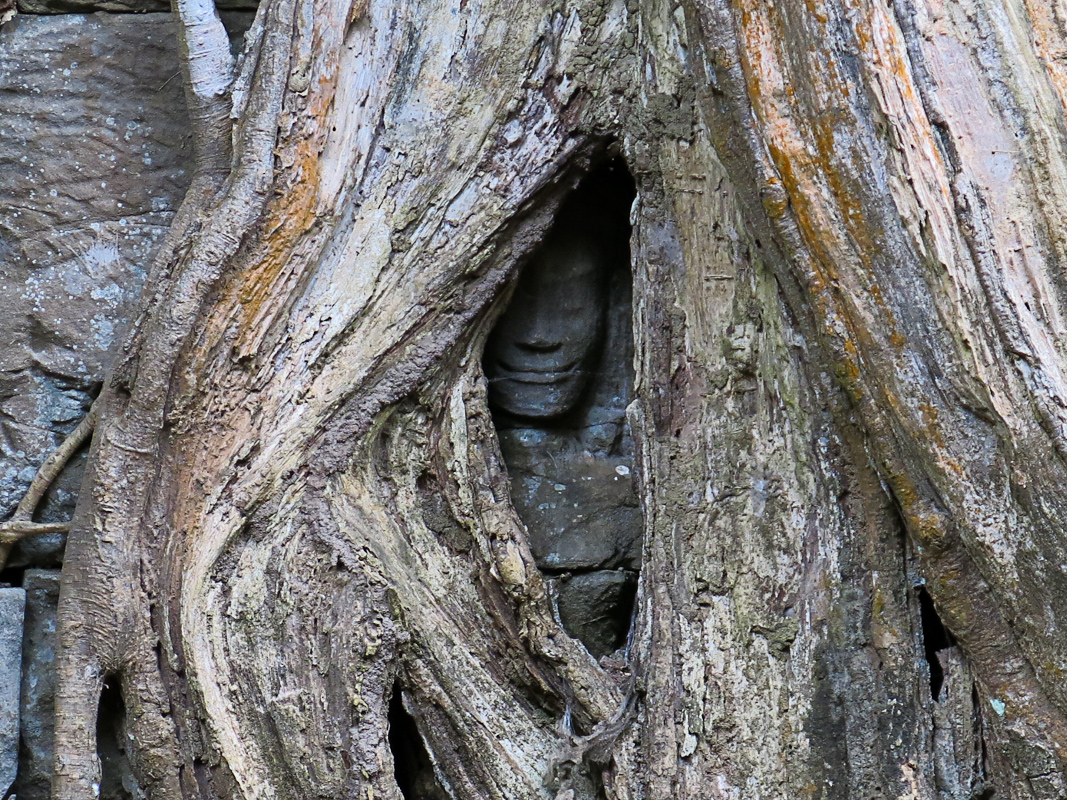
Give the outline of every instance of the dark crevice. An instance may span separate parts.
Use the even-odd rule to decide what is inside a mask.
[[[563,202],[541,244],[531,252],[522,267],[512,295],[487,340],[482,363],[489,383],[489,402],[509,476],[512,504],[528,530],[532,554],[542,574],[554,579],[559,619],[566,632],[584,643],[595,658],[609,655],[625,645],[631,622],[640,563],[643,522],[638,501],[633,443],[626,415],[633,389],[632,285],[629,212],[636,194],[636,183],[622,158],[613,158],[594,167]]]
[[[585,575],[605,571],[613,571],[612,567],[600,565],[585,567],[544,567],[540,568],[540,572],[544,575],[551,578],[564,578],[572,576]]]
[[[955,640],[942,622],[934,606],[932,599],[925,587],[919,587],[918,593],[924,652],[929,667],[931,698],[938,702],[944,681],[944,671],[936,652],[956,645]]]
[[[617,632],[617,636],[613,646],[616,650],[627,646],[633,629],[635,615],[638,584],[637,576],[635,574],[633,581],[626,584],[615,607],[611,623]]]
[[[110,677],[105,680],[99,702],[97,721],[97,753],[101,763],[100,800],[130,800],[141,796],[132,769],[126,747],[128,739],[126,732],[126,709],[118,678]]]
[[[977,726],[979,745],[978,769],[983,781],[987,780],[989,775],[989,756],[984,725],[980,708],[980,697],[977,684],[972,682],[972,705],[975,722]],[[976,792],[972,800],[991,800],[995,795],[995,790],[991,787],[981,787],[980,793]]]
[[[431,759],[413,717],[404,708],[401,688],[397,683],[394,687],[389,707],[389,742],[394,762],[394,773],[396,782],[405,800],[448,800],[448,796],[437,781]]]

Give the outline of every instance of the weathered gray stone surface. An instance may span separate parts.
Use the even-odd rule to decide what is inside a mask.
[[[16,776],[18,760],[20,676],[21,670],[21,652],[25,595],[22,588],[1,588],[0,593],[0,796],[5,796]]]
[[[187,186],[191,153],[171,15],[124,16],[96,14],[52,17],[19,16],[0,32],[0,255],[0,512],[11,512],[39,464],[86,412],[94,386],[100,380],[112,347],[139,296],[146,269]],[[57,486],[42,518],[65,519],[71,512],[79,479],[75,473]],[[12,562],[54,563],[61,536],[28,543]]]
[[[18,775],[15,790],[19,800],[48,800],[51,790],[52,759],[53,751],[52,743],[55,679],[54,674],[56,619],[60,582],[60,570],[29,569],[24,572],[23,587],[26,594],[25,628],[23,636],[21,692],[20,709],[21,713]]]
[[[187,187],[192,153],[171,14],[18,16],[0,30],[0,518],[11,513],[43,458],[83,416],[140,291],[146,270]],[[80,482],[81,460],[66,471],[44,503],[42,520],[68,519]],[[25,541],[12,556],[11,566],[58,564],[63,537],[55,535]],[[227,14],[227,22],[240,31],[247,27],[251,14]]]
[[[593,655],[599,657],[607,655],[624,645],[631,621],[630,617],[637,585],[637,573],[625,570],[599,570],[563,577],[557,584],[557,605],[561,622],[568,633],[581,640]]]
[[[627,567],[634,570],[640,566],[641,515],[633,485],[631,458],[597,455],[582,447],[568,436],[537,429],[500,431],[501,450],[508,465],[513,500],[529,531],[531,548],[542,569],[555,570]]]
[[[488,339],[483,364],[490,383],[489,398],[509,475],[512,503],[527,528],[532,552],[540,569],[552,576],[563,575],[558,584],[558,606],[563,626],[595,655],[607,655],[623,642],[628,625],[641,553],[643,518],[634,486],[633,445],[625,416],[633,385],[632,307],[627,215],[633,187],[609,167],[596,173],[565,202],[552,232],[524,269],[512,299]]]

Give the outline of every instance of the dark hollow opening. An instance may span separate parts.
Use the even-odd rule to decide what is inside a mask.
[[[632,398],[633,372],[632,289],[629,211],[636,193],[634,181],[622,159],[613,159],[592,170],[563,202],[550,230],[522,267],[514,293],[487,340],[482,366],[489,381],[489,401],[510,480],[512,502],[529,533],[531,548],[540,570],[555,579],[560,619],[566,631],[583,642],[594,656],[608,655],[625,644],[630,625],[640,564],[643,522],[635,487],[633,443],[624,411]]]
[[[941,621],[926,587],[919,587],[918,591],[921,624],[925,657],[929,667],[931,698],[938,702],[944,682],[944,670],[936,653],[957,644],[951,634]]]
[[[126,747],[126,710],[118,678],[107,678],[104,684],[99,701],[97,721],[97,751],[102,771],[100,790],[100,800],[129,800],[141,796],[132,769]]]
[[[402,694],[399,685],[395,685],[390,701],[388,718],[389,726],[389,742],[394,762],[395,780],[405,800],[448,800],[448,796],[437,782],[431,759],[413,718],[403,706]]]
[[[490,402],[498,428],[519,428],[531,425],[570,431],[586,423],[600,424],[594,407],[608,398],[598,397],[598,382],[611,381],[610,389],[625,393],[627,401],[632,387],[632,290],[629,211],[636,194],[636,186],[623,160],[616,157],[590,172],[562,203],[551,228],[524,264],[514,294],[487,341],[483,363],[489,382]]]

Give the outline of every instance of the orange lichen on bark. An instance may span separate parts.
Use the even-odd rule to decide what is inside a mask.
[[[794,114],[795,96],[788,90],[791,83],[782,57],[775,44],[789,40],[780,30],[783,24],[772,7],[753,5],[743,9],[741,34],[745,42],[742,57],[750,99],[767,135],[767,143],[772,162],[792,208],[805,245],[814,257],[813,268],[822,274],[820,283],[826,286],[840,286],[840,275],[834,265],[858,259],[869,270],[873,238],[860,201],[848,187],[835,162],[835,131],[846,118],[841,109],[830,109],[830,96],[847,96],[847,88],[840,80],[814,89],[827,107],[818,117],[813,130],[805,132],[796,121],[805,116]],[[825,64],[831,63],[832,54],[824,51],[822,55]],[[842,227],[847,233],[852,242],[841,239]],[[826,68],[819,74],[829,76],[833,73]],[[819,202],[832,197],[833,203]]]
[[[777,199],[767,191],[764,200],[770,212],[791,210],[802,244],[810,258],[805,260],[809,293],[834,346],[836,375],[855,402],[864,397],[864,360],[889,358],[892,365],[904,357],[910,343],[879,282],[880,244],[887,236],[880,223],[868,213],[858,179],[869,167],[860,122],[840,99],[846,96],[834,53],[825,47],[816,55],[807,55],[809,65],[820,62],[816,75],[820,84],[809,88],[808,102],[820,107],[797,108],[796,94],[782,90],[790,82],[788,56],[779,50],[792,40],[780,33],[779,8],[755,2],[746,6],[742,18],[743,62],[750,98],[764,131],[770,159],[787,199]],[[888,65],[899,84],[897,105],[905,106],[903,125],[910,133],[917,124],[933,139],[896,31],[879,10],[850,16],[861,58]],[[920,409],[882,384],[884,398],[899,423],[930,444],[937,468],[958,476],[965,472],[958,459],[952,457],[932,403]],[[852,149],[843,153],[839,142],[851,142]],[[878,69],[873,69],[873,82],[878,89]],[[947,188],[937,184],[941,196],[948,196]],[[934,164],[939,164],[940,154],[933,150]],[[817,41],[832,41],[829,32]],[[824,27],[821,17],[812,17]]]
[[[296,257],[297,249],[316,225],[323,203],[320,193],[320,159],[333,110],[337,71],[335,67],[321,70],[305,108],[295,115],[293,132],[277,151],[274,194],[267,206],[260,239],[261,254],[241,277],[235,292],[240,308],[241,334],[235,346],[241,356],[254,354],[262,337],[279,311],[288,305],[278,294],[298,277],[296,273],[307,265],[307,259]]]
[[[1067,46],[1063,33],[1065,21],[1062,3],[1050,3],[1046,0],[1027,0],[1025,4],[1028,26],[1036,53],[1043,63],[1061,104],[1063,111],[1067,111]]]
[[[276,193],[269,204],[264,222],[263,255],[253,269],[245,273],[239,292],[239,299],[253,325],[260,315],[263,303],[270,298],[302,235],[311,229],[317,218],[319,174],[318,163],[319,148],[316,141],[301,138],[294,147],[293,164],[286,169],[293,177],[283,193]]]

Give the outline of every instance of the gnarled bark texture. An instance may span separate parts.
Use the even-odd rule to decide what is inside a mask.
[[[400,798],[388,729],[400,695],[433,766],[435,793],[456,798],[1057,798],[1067,793],[1067,671],[1065,281],[1067,178],[1063,9],[1040,0],[746,0],[507,2],[468,0],[264,0],[234,77],[215,10],[203,0],[179,0],[187,85],[201,161],[190,191],[149,278],[142,311],[100,400],[90,467],[70,536],[61,600],[55,798],[89,798],[100,779],[94,723],[103,683],[120,687],[135,777],[148,798]],[[637,389],[630,413],[646,527],[638,604],[625,668],[598,663],[560,628],[510,498],[481,373],[481,348],[520,267],[581,175],[609,155],[622,155],[637,182],[632,241]]]

